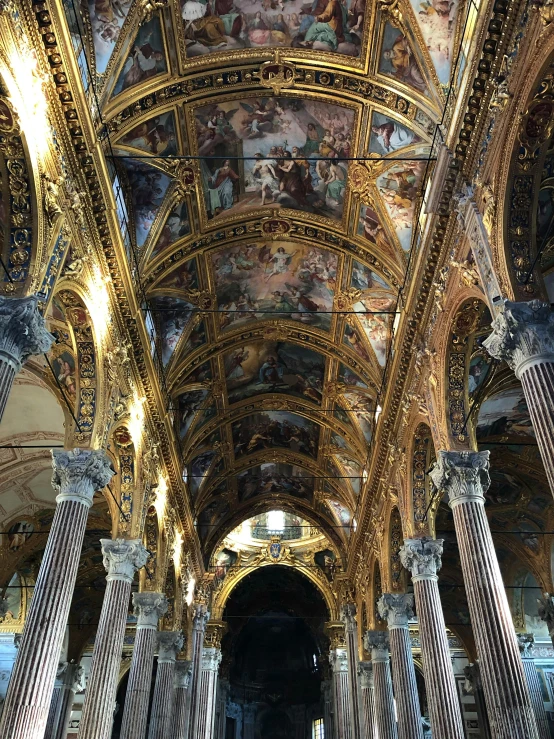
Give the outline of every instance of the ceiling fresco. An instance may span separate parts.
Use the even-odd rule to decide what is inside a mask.
[[[421,3],[398,0],[393,11],[363,0],[168,0],[154,10],[137,2],[97,0],[81,7],[78,23],[67,7],[75,49],[78,35],[91,69],[106,131],[106,153],[113,167],[114,191],[121,185],[120,221],[128,227],[129,254],[138,268],[144,312],[155,362],[170,397],[168,402],[200,538],[212,546],[215,527],[227,528],[239,513],[285,501],[314,525],[325,526],[340,540],[348,536],[363,487],[374,426],[387,386],[387,368],[394,351],[394,333],[402,308],[400,289],[409,289],[410,261],[417,250],[417,226],[435,126],[441,119],[462,17],[459,1]],[[476,355],[472,375],[476,390],[484,382],[488,369]],[[479,433],[491,435],[484,406]]]

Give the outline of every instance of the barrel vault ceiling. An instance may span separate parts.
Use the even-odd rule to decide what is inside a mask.
[[[72,40],[82,67],[94,76],[93,104],[116,194],[121,187],[118,209],[158,371],[165,388],[201,543],[208,556],[224,533],[254,512],[279,505],[322,527],[339,547],[345,547],[355,518],[376,418],[390,379],[385,370],[394,349],[393,334],[417,259],[418,216],[424,180],[430,171],[433,136],[443,113],[464,14],[461,0],[369,2],[362,0],[191,0],[154,3],[100,0],[79,6],[68,0],[64,5]]]

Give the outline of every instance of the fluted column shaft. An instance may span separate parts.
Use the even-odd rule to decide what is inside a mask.
[[[226,705],[229,686],[228,680],[220,679],[218,683],[217,696],[217,721],[215,731],[215,739],[225,739],[226,715]]]
[[[517,638],[522,660],[525,675],[535,715],[540,739],[550,739],[551,736],[546,712],[542,695],[542,691],[535,663],[531,652],[534,642],[534,636],[531,634],[518,634]]]
[[[349,694],[348,658],[347,649],[343,647],[339,647],[331,650],[330,659],[333,675],[334,722],[336,735],[336,739],[353,739],[353,731],[351,709],[351,702]]]
[[[177,661],[175,665],[175,697],[173,731],[174,739],[187,739],[188,735],[188,724],[190,712],[190,691],[191,661]]]
[[[201,668],[199,676],[198,705],[198,709],[196,713],[196,720],[195,735],[196,739],[213,739],[215,719],[216,695],[218,673],[219,665],[221,661],[221,652],[218,648],[212,647],[203,648]]]
[[[426,690],[433,735],[445,739],[464,739],[463,721],[451,662],[444,618],[438,587],[437,570],[441,567],[442,541],[425,537],[421,539],[406,540],[400,554],[403,565],[411,572],[418,620]]]
[[[389,658],[389,638],[387,633],[382,631],[367,631],[364,639],[366,650],[371,653],[373,678],[376,722],[378,739],[398,739],[398,731],[395,716],[394,699]]]
[[[196,604],[193,618],[192,641],[191,678],[189,722],[189,739],[196,739],[195,732],[198,720],[198,705],[200,685],[200,677],[202,666],[202,659],[204,644],[204,638],[206,627],[209,617],[209,613],[205,605],[201,604]]]
[[[66,663],[60,666],[62,669],[55,686],[47,721],[44,739],[66,739],[67,733],[74,697],[77,690],[82,689],[83,669],[80,665]]]
[[[158,655],[156,679],[150,718],[149,739],[166,739],[170,732],[173,713],[174,699],[175,663],[177,654],[182,648],[184,640],[181,632],[159,632],[157,637],[158,645]]]
[[[328,680],[324,680],[322,684],[323,713],[324,723],[324,736],[334,738],[332,716],[332,683]]]
[[[120,735],[120,739],[144,739],[146,734],[150,692],[156,637],[156,632],[159,620],[167,610],[167,599],[163,594],[151,592],[133,593],[134,614],[138,617],[135,641],[126,694]]]
[[[537,300],[517,303],[505,300],[492,325],[493,331],[484,344],[492,356],[506,361],[521,381],[537,442],[552,493],[554,496],[554,315],[549,304]]]
[[[352,725],[352,733],[353,739],[361,739],[361,700],[358,677],[358,643],[357,624],[355,619],[356,609],[354,604],[347,604],[343,610],[343,620],[345,624],[345,636],[348,660],[348,676],[349,688],[350,710]]]
[[[377,739],[376,728],[375,705],[372,662],[360,662],[360,680],[362,708],[362,736],[365,739]]]
[[[0,296],[0,420],[1,420],[7,403],[15,375],[19,372],[23,363],[33,354],[40,354],[49,351],[55,337],[46,331],[44,319],[37,308],[38,300],[37,296],[31,296],[19,298]]]
[[[438,461],[431,473],[432,480],[439,489],[448,491],[450,505],[452,509],[462,569],[474,636],[477,648],[488,715],[493,739],[537,739],[538,732],[516,640],[509,608],[484,506],[484,492],[490,483],[488,472],[488,452],[440,452]]]
[[[78,739],[110,739],[112,731],[117,686],[131,591],[131,586],[136,570],[144,566],[149,556],[140,540],[127,540],[121,539],[111,540],[101,539],[104,564],[108,572],[106,588],[91,663],[91,670],[79,725]]]
[[[388,623],[393,677],[398,717],[398,733],[399,739],[423,739],[423,734],[416,678],[408,626],[408,621],[413,615],[413,596],[409,594],[390,594],[383,594],[378,604],[379,613]]]
[[[113,475],[106,452],[75,449],[71,451],[53,450],[53,486],[59,490],[57,505],[33,594],[21,642],[10,680],[0,724],[0,738],[5,739],[43,739],[65,630],[74,589],[88,514],[95,491],[104,487]]]

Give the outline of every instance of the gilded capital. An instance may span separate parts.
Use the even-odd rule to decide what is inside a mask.
[[[208,622],[210,615],[209,611],[206,605],[202,603],[203,604],[196,604],[194,608],[193,621],[193,630],[204,631]]]
[[[377,604],[378,612],[382,619],[386,619],[389,630],[395,628],[408,628],[408,620],[413,617],[413,610],[414,598],[412,594],[400,594],[384,593],[379,600]]]
[[[371,653],[372,657],[372,662],[388,662],[389,658],[389,652],[390,644],[388,632],[384,631],[372,630],[374,631],[366,631],[364,638],[364,647],[366,651]]]
[[[168,604],[165,594],[152,592],[133,593],[133,598],[134,614],[137,618],[137,628],[144,628],[157,629],[160,618],[167,612]]]
[[[103,563],[107,573],[106,581],[115,580],[119,580],[126,581],[130,583],[133,581],[135,572],[146,564],[148,557],[148,553],[140,540],[129,540],[120,538],[118,539],[101,539],[102,552],[103,556]]]
[[[157,633],[158,664],[175,662],[178,653],[182,650],[184,643],[184,638],[182,632],[164,631]]]
[[[177,660],[175,663],[175,680],[174,684],[175,688],[188,689],[192,673],[192,664],[190,660]]]
[[[368,661],[360,661],[358,665],[358,673],[360,680],[360,684],[362,689],[372,689],[374,685],[373,684],[373,672],[372,663]]]
[[[549,362],[554,363],[554,314],[548,304],[538,300],[526,302],[513,302],[505,300],[492,323],[492,333],[483,343],[491,356],[505,361],[516,374],[519,379],[528,368],[534,365]]]
[[[403,546],[399,552],[400,559],[404,567],[411,572],[413,581],[437,579],[437,572],[441,567],[441,557],[443,550],[443,540],[438,540],[431,537],[421,537],[423,538],[405,540]]]
[[[355,618],[356,614],[356,607],[354,603],[349,603],[344,605],[342,609],[341,615],[347,631],[351,631],[356,629],[356,622]]]
[[[474,501],[484,502],[484,495],[490,485],[489,466],[489,451],[474,452],[470,451],[449,451],[441,450],[438,454],[438,459],[430,473],[431,478],[437,490],[448,493],[449,503],[452,508],[459,504]]]
[[[82,503],[91,507],[94,493],[103,488],[109,483],[114,474],[109,456],[104,450],[81,449],[76,448],[71,450],[52,450],[52,464],[53,468],[52,485],[58,491],[57,502],[65,500],[71,500]]]
[[[46,330],[44,319],[37,308],[38,299],[35,295],[22,298],[15,298],[0,296],[0,358],[12,365],[17,373],[29,356],[49,352],[55,337]]]

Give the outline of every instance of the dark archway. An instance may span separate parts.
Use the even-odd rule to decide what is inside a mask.
[[[321,681],[326,678],[328,643],[324,628],[329,616],[323,597],[312,583],[293,568],[276,565],[255,571],[240,582],[228,599],[223,617],[229,627],[223,642],[223,669],[227,674],[230,686],[230,700],[239,706],[250,722],[255,722],[255,739],[278,739],[282,736],[289,736],[290,728],[303,725],[302,735],[308,735],[312,720],[322,716]]]

